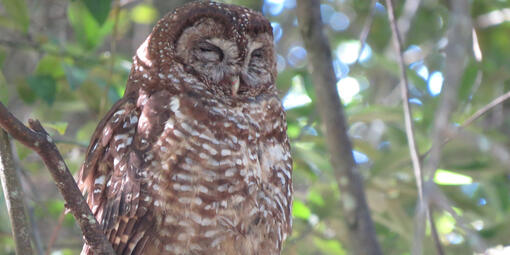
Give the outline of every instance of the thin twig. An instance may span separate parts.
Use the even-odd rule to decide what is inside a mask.
[[[89,63],[98,64],[103,64],[102,61],[95,58],[77,54],[70,51],[62,47],[58,47],[58,49],[51,47],[44,47],[44,45],[34,41],[30,38],[25,38],[22,40],[18,40],[0,39],[0,45],[8,47],[14,49],[28,49],[33,50],[41,54],[49,54],[57,56],[68,57],[78,61]]]
[[[51,174],[58,188],[66,203],[66,207],[72,212],[83,233],[86,242],[96,254],[114,254],[113,248],[105,236],[99,224],[92,213],[80,191],[74,179],[52,139],[41,125],[39,121],[33,120],[29,120],[30,129],[24,125],[9,112],[1,102],[0,105],[0,127],[7,131],[13,137],[26,146],[37,152],[44,162]]]
[[[327,146],[331,155],[330,162],[334,169],[334,173],[337,184],[342,194],[341,200],[342,204],[341,208],[346,225],[350,240],[350,246],[353,254],[372,255],[382,254],[376,235],[369,209],[365,198],[363,180],[356,166],[352,152],[352,145],[347,134],[347,123],[342,104],[340,100],[336,86],[336,78],[333,68],[331,50],[328,40],[323,31],[323,26],[320,13],[320,0],[298,0],[296,10],[302,37],[308,53],[308,61],[314,86],[316,94],[317,110],[324,126]]]
[[[360,59],[365,46],[366,46],[366,40],[370,31],[373,21],[375,15],[376,7],[377,0],[372,0],[371,3],[370,8],[370,13],[366,21],[360,34],[360,48],[358,53],[357,62],[359,62],[359,58]]]
[[[394,45],[397,56],[402,81],[400,82],[405,124],[405,128],[416,182],[419,198],[419,205],[417,211],[417,227],[415,233],[415,239],[413,250],[413,254],[422,254],[422,240],[421,236],[424,231],[424,226],[423,222],[427,219],[420,219],[423,217],[418,217],[419,215],[428,216],[427,218],[431,220],[428,202],[424,200],[423,179],[423,173],[418,150],[415,140],[414,130],[412,118],[412,112],[410,107],[408,89],[409,85],[402,50],[402,43],[395,17],[393,4],[391,0],[386,0],[388,16],[390,21],[393,37]],[[437,251],[438,255],[443,253],[436,229],[432,227],[431,232],[436,242]],[[432,226],[435,222],[430,222]]]
[[[62,226],[63,222],[65,218],[65,211],[62,211],[58,219],[57,224],[54,229],[49,240],[46,251],[45,255],[51,255],[53,248],[54,245]]]
[[[446,137],[441,144],[441,147],[445,145],[455,138],[460,132],[466,128],[481,117],[490,111],[497,106],[501,104],[507,100],[510,99],[510,91],[509,91],[504,94],[498,97],[493,100],[488,104],[478,110],[461,124],[454,132],[448,134],[450,135]],[[430,148],[429,150],[420,156],[420,157],[422,161],[430,154],[431,150]]]
[[[1,180],[4,195],[11,224],[11,228],[15,246],[16,254],[33,254],[30,237],[30,227],[27,221],[28,218],[26,214],[23,192],[19,178],[14,165],[14,161],[10,144],[7,133],[0,129],[0,182]]]
[[[430,209],[429,210],[428,214],[429,224],[430,222],[431,233],[436,233],[432,235],[436,249],[439,255],[440,254],[444,254],[443,247],[442,249],[441,243],[439,239],[438,233],[435,222],[432,208]]]
[[[470,117],[462,123],[464,124],[460,127],[465,128],[481,117],[483,115],[497,106],[510,98],[510,91],[498,97],[477,111]]]
[[[417,185],[420,202],[423,203],[423,181],[422,170],[418,150],[416,143],[412,118],[412,111],[410,107],[408,89],[409,85],[402,50],[402,44],[395,18],[393,5],[391,0],[386,0],[387,5],[387,9],[393,35],[394,46],[398,57],[398,62],[402,81],[400,85],[403,104],[405,123],[405,128],[412,162]]]

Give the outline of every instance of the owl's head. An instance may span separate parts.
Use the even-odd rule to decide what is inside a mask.
[[[167,15],[158,22],[149,38],[140,48],[135,59],[135,64],[146,66],[145,70],[149,70],[152,75],[155,71],[162,77],[166,77],[165,72],[175,65],[182,65],[183,71],[198,79],[214,92],[227,97],[254,97],[263,92],[274,91],[274,85],[276,73],[275,53],[271,26],[268,20],[259,13],[243,7],[206,1],[207,2],[195,2],[184,6]]]

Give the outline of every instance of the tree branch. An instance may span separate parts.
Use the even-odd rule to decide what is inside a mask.
[[[23,254],[33,254],[30,237],[30,228],[28,222],[25,208],[23,192],[19,178],[14,165],[14,161],[10,144],[7,133],[0,129],[0,178],[11,224],[11,229],[15,245],[16,254],[20,255]]]
[[[489,103],[478,110],[461,124],[455,131],[454,133],[450,134],[442,141],[441,146],[445,145],[453,139],[464,129],[470,125],[481,117],[485,114],[490,111],[495,107],[501,104],[507,100],[510,99],[510,91],[509,91],[504,94],[496,98]],[[430,154],[431,150],[430,148],[429,150],[420,156],[420,157],[422,161]]]
[[[443,251],[433,219],[428,203],[424,198],[423,179],[423,173],[418,150],[415,140],[414,130],[412,118],[412,112],[410,107],[408,90],[409,84],[406,72],[402,50],[402,42],[394,13],[394,8],[391,0],[386,0],[388,16],[389,18],[393,36],[394,45],[397,56],[402,81],[400,85],[404,113],[405,127],[410,153],[419,196],[419,203],[417,207],[416,220],[415,239],[413,243],[413,247],[412,254],[422,254],[422,241],[425,230],[425,223],[428,218],[432,226],[431,233],[435,242],[435,246],[438,254],[443,254]]]
[[[30,129],[24,125],[9,112],[1,102],[0,104],[0,127],[7,131],[13,137],[39,154],[50,172],[61,194],[66,202],[66,207],[71,211],[79,225],[83,233],[85,241],[96,254],[114,254],[113,248],[106,238],[100,226],[96,220],[77,186],[74,179],[52,139],[37,120],[29,120]]]
[[[332,65],[332,59],[330,47],[328,40],[323,32],[319,6],[320,0],[298,0],[297,5],[297,15],[302,36],[308,52],[309,66],[316,92],[317,108],[326,130],[325,135],[327,139],[328,148],[331,155],[331,164],[335,170],[334,174],[342,196],[342,210],[350,236],[350,245],[354,254],[381,254],[381,252],[365,197],[362,178],[356,167],[352,152],[352,146],[347,134],[347,127],[342,104],[340,100],[336,86],[336,79]]]

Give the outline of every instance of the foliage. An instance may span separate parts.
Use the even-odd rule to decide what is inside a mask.
[[[125,1],[81,0],[68,1],[0,0],[0,101],[6,104],[18,116],[37,118],[51,131],[71,169],[77,171],[83,159],[84,149],[95,127],[107,109],[122,95],[130,68],[131,57],[157,20],[166,13],[158,1],[142,1],[121,5]],[[350,126],[348,131],[354,146],[353,154],[364,177],[366,193],[380,242],[386,254],[409,254],[412,243],[417,194],[406,138],[398,84],[400,80],[391,41],[391,33],[384,5],[377,2],[373,16],[373,22],[360,58],[360,34],[371,14],[370,1],[342,0],[323,0],[322,11],[323,20],[335,58],[333,65],[337,74],[339,95],[345,104]],[[347,254],[349,249],[339,202],[342,195],[334,181],[328,153],[320,121],[315,111],[316,101],[294,11],[295,0],[232,0],[227,2],[260,8],[272,22],[277,46],[279,76],[277,82],[287,111],[288,133],[291,139],[294,161],[294,230],[285,246],[284,254]],[[501,104],[496,109],[468,127],[444,147],[439,168],[434,180],[451,203],[456,216],[444,211],[436,211],[435,218],[441,241],[447,254],[471,254],[475,246],[474,235],[479,235],[487,245],[508,245],[510,200],[510,138],[510,104]],[[431,134],[438,105],[445,67],[445,40],[451,15],[447,1],[424,1],[409,21],[404,54],[411,83],[410,94],[418,148],[423,155],[431,146]],[[490,11],[496,15],[510,5],[509,0],[472,0],[471,14],[477,40],[466,60],[464,72],[457,98],[459,103],[450,121],[452,125],[458,125],[494,98],[510,90],[510,21],[483,20]],[[44,251],[64,205],[43,165],[36,155],[17,143],[18,161],[34,226]],[[76,254],[81,246],[81,236],[71,217],[66,217],[53,249],[64,254]],[[14,254],[2,195],[0,199],[0,254]],[[433,254],[434,248],[429,230],[424,245],[424,254]],[[405,15],[404,0],[397,3],[397,16]]]

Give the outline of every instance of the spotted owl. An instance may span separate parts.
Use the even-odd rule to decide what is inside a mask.
[[[275,87],[276,71],[275,52],[271,25],[260,13],[238,6],[209,2],[194,2],[168,14],[157,23],[152,32],[136,52],[124,95],[105,116],[94,133],[78,178],[79,186],[87,197],[87,202],[117,254],[279,254],[284,241],[291,231],[292,185],[291,181],[292,165],[285,115]],[[81,254],[93,254],[89,247],[85,245]]]

